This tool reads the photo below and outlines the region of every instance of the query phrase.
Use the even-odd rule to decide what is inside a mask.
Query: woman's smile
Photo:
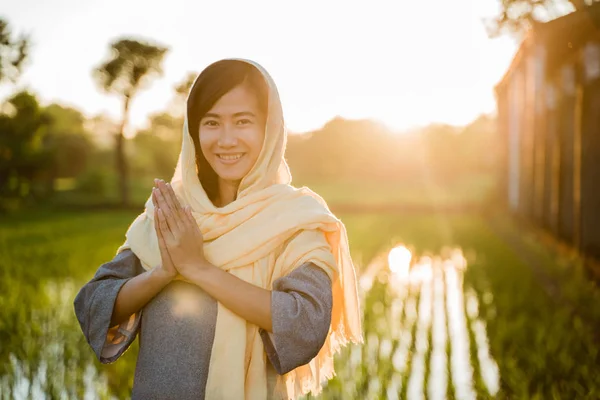
[[[222,153],[220,154],[216,154],[220,162],[224,164],[229,165],[237,163],[245,154],[245,153]]]

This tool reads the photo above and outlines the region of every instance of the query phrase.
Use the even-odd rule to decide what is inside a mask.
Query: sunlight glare
[[[388,262],[390,270],[394,274],[400,279],[407,278],[409,274],[410,264],[412,257],[411,251],[404,246],[397,246],[392,249],[389,253],[388,258]]]

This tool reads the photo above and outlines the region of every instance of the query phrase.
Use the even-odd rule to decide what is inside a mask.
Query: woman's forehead
[[[259,113],[258,99],[254,92],[249,88],[244,85],[242,86],[238,86],[227,93],[220,98],[207,113],[220,115],[221,116],[231,116],[240,115],[244,113],[250,113],[256,115]]]

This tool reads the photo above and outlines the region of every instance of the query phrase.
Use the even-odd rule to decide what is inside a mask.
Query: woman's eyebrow
[[[236,118],[244,116],[256,117],[256,114],[250,111],[242,111],[240,112],[235,113],[232,115],[235,119]],[[220,119],[221,115],[214,113],[207,113],[202,117],[205,118],[211,118]]]
[[[256,116],[253,112],[249,111],[241,111],[243,112],[238,112],[233,114],[234,117],[249,116],[254,117]]]

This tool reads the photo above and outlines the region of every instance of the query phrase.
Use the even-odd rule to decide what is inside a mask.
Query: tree
[[[180,83],[175,86],[176,95],[180,97],[184,100],[186,100],[191,88],[195,81],[198,74],[194,72],[188,72],[186,76]]]
[[[158,178],[169,179],[172,174],[177,162],[177,157],[181,148],[181,136],[183,124],[183,119],[179,117],[174,117],[170,114],[165,112],[152,115],[150,118],[149,128],[144,130],[138,131],[134,139],[132,140],[134,149],[133,156],[135,159],[135,168],[133,171],[137,179],[143,179]]]
[[[552,20],[576,10],[581,10],[599,0],[498,0],[500,4],[500,11],[497,15],[487,22],[488,33],[492,36],[497,36],[504,33],[517,34],[521,34],[527,29],[533,26],[537,23]]]
[[[47,115],[49,120],[44,139],[44,146],[52,155],[52,180],[56,178],[75,178],[85,169],[90,155],[93,150],[93,144],[89,135],[85,130],[84,126],[85,118],[78,110],[56,104],[51,104],[44,110]]]
[[[0,113],[0,200],[10,198],[19,200],[30,196],[35,184],[51,164],[50,154],[45,150],[43,142],[49,121],[49,117],[40,106],[35,96],[27,92],[20,92],[11,97],[3,106],[4,112]]]
[[[186,110],[186,104],[188,95],[195,80],[198,74],[194,72],[188,72],[182,81],[175,85],[174,89],[175,93],[170,105],[170,111],[173,115],[178,117],[184,115]]]
[[[28,37],[24,35],[18,38],[14,38],[9,27],[8,22],[4,19],[0,18],[0,84],[6,80],[13,82],[16,82],[21,73],[25,61],[27,60],[30,46],[30,42]]]
[[[93,75],[100,87],[107,92],[119,95],[123,101],[123,115],[122,122],[116,137],[116,166],[119,179],[119,188],[122,205],[129,205],[129,193],[128,170],[124,147],[125,142],[124,131],[127,124],[131,102],[137,93],[149,84],[152,78],[162,75],[162,69],[161,65],[168,48],[163,46],[130,39],[121,39],[111,43],[111,54],[108,60],[94,70]]]

